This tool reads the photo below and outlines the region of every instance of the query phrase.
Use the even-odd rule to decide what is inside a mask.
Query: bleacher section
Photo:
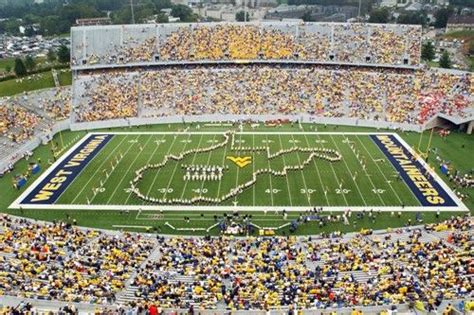
[[[311,23],[263,22],[261,23],[228,23],[176,24],[117,25],[78,27],[72,28],[72,69],[80,69],[114,67],[121,65],[144,65],[192,62],[224,62],[244,60],[259,62],[282,62],[289,61],[337,64],[374,65],[385,66],[418,67],[420,63],[421,37],[421,27],[413,25],[340,23]]]
[[[2,215],[0,223],[0,294],[5,295],[3,301],[20,301],[25,297],[31,303],[49,300],[49,308],[62,301],[72,302],[79,308],[89,309],[92,302],[99,309],[104,308],[125,310],[133,305],[154,305],[163,309],[212,309],[214,314],[222,314],[227,310],[289,310],[295,307],[299,309],[338,309],[361,308],[368,312],[397,305],[404,307],[408,304],[421,303],[428,309],[441,304],[443,300],[469,299],[472,288],[472,262],[466,251],[472,248],[474,223],[470,217],[458,217],[439,223],[393,230],[357,233],[341,235],[303,237],[239,238],[165,237],[78,228],[62,223],[47,224]]]

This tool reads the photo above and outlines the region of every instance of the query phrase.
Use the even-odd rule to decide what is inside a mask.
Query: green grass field
[[[264,227],[277,227],[296,219],[300,211],[290,213],[286,219],[273,211],[272,205],[289,208],[317,206],[362,207],[368,211],[371,207],[407,205],[418,206],[419,202],[403,181],[397,180],[392,166],[367,135],[347,135],[348,139],[356,148],[355,153],[342,135],[319,135],[298,134],[300,128],[286,125],[278,128],[258,127],[254,133],[236,134],[235,146],[269,146],[271,152],[298,146],[307,148],[323,146],[334,149],[342,155],[342,161],[331,162],[315,158],[302,170],[289,171],[288,176],[277,177],[266,174],[260,176],[255,184],[237,196],[223,202],[219,206],[232,207],[235,203],[241,207],[262,206],[268,207],[268,212],[254,210],[245,213],[253,215],[252,222]],[[155,204],[142,201],[128,191],[136,170],[148,163],[160,163],[165,155],[171,153],[175,154],[194,148],[202,148],[222,141],[225,128],[210,127],[198,129],[192,126],[190,132],[212,131],[212,134],[180,134],[175,137],[169,134],[132,134],[116,135],[88,165],[61,196],[56,204],[97,205],[126,205],[144,207]],[[245,150],[233,150],[229,144],[221,148],[204,153],[190,154],[180,161],[168,163],[158,170],[148,170],[136,186],[145,194],[157,198],[191,198],[197,196],[218,197],[239,183],[247,182],[255,170],[262,168],[281,170],[284,166],[297,165],[309,157],[309,153],[293,152],[268,160],[264,152]],[[0,207],[10,213],[46,220],[76,220],[79,225],[106,228],[119,228],[126,225],[128,230],[142,230],[144,226],[163,233],[196,234],[206,234],[208,231],[175,231],[166,222],[177,228],[208,228],[215,223],[214,215],[220,216],[233,211],[186,211],[182,210],[141,212],[117,206],[115,210],[15,210],[6,208],[25,190],[17,191],[11,187],[12,174],[0,179],[1,196]],[[350,224],[330,223],[322,227],[313,222],[299,226],[297,234],[311,234],[336,230],[351,231],[363,228],[381,228],[403,226],[409,218],[414,223],[415,212],[406,213],[393,217],[388,213],[380,213],[375,220],[365,217]],[[472,151],[474,142],[471,136],[454,133],[445,140],[435,135],[432,144],[443,158],[451,160],[456,169],[463,171],[473,169],[473,160],[466,158]],[[183,180],[184,170],[180,164],[228,166],[221,181],[187,181]],[[168,132],[180,129],[183,125],[157,125],[151,127],[127,128],[105,131],[125,131]],[[84,136],[86,132],[65,132],[55,137],[55,142],[70,146]],[[318,131],[329,132],[375,132],[379,130],[366,128],[318,126]],[[51,155],[50,146],[42,146],[35,151],[34,158],[41,158],[44,167]],[[250,156],[253,163],[241,168],[225,157],[230,156]],[[459,213],[445,212],[437,219],[434,213],[422,213],[424,222],[431,222]],[[419,134],[406,132],[400,134],[412,147],[418,144]],[[470,196],[464,201],[469,209],[473,210],[472,189],[460,190]],[[16,166],[16,172],[25,171],[26,163],[22,161]],[[204,207],[215,207],[215,203],[198,203]],[[367,167],[365,172],[361,167],[360,160],[366,161]],[[314,131],[313,127],[305,125],[305,131]],[[421,144],[426,146],[428,139],[426,134]],[[277,233],[288,233],[288,228],[283,228]],[[28,181],[29,185],[40,175],[36,175]],[[192,218],[190,223],[183,221],[185,216]],[[110,174],[107,178],[103,171],[108,169]],[[111,170],[111,161],[117,165]],[[217,234],[217,228],[208,233]]]
[[[269,146],[271,154],[294,147],[309,148],[326,148],[333,149],[342,155],[342,161],[332,162],[314,158],[301,170],[288,170],[288,176],[276,176],[268,174],[259,175],[254,185],[236,196],[220,203],[210,203],[202,202],[195,205],[219,206],[224,205],[280,207],[347,206],[373,207],[378,206],[420,206],[418,201],[402,180],[397,180],[396,172],[380,150],[374,144],[368,135],[335,135],[301,134],[297,132],[288,134],[264,134],[257,132],[250,134],[235,134],[235,143],[246,147]],[[61,196],[57,204],[108,205],[151,205],[155,203],[141,200],[132,193],[126,192],[135,176],[135,171],[144,165],[161,163],[166,155],[178,155],[186,150],[199,149],[224,141],[223,133],[207,134],[130,134],[116,135],[86,167]],[[273,159],[269,159],[265,151],[240,150],[240,146],[232,148],[229,143],[223,147],[207,152],[192,153],[178,161],[170,161],[163,167],[145,172],[142,180],[138,182],[138,187],[142,193],[153,198],[180,199],[190,199],[196,196],[218,198],[228,193],[235,187],[252,179],[252,173],[260,169],[270,168],[280,172],[287,166],[300,165],[310,157],[308,152],[293,152],[281,155]],[[226,169],[221,180],[184,180],[185,170],[181,165],[198,165],[222,167]],[[251,157],[251,163],[241,168],[227,157]],[[361,160],[365,160],[368,165],[366,171],[362,170]],[[347,140],[356,146],[357,153],[353,152]]]

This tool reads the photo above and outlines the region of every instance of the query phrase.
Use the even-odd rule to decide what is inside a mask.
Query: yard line
[[[209,157],[208,155],[207,165],[209,165],[212,154],[212,152],[215,150],[211,150],[210,152],[209,150]],[[200,191],[200,197],[202,196],[202,192],[205,182],[206,181],[202,181]],[[215,134],[212,139],[214,142],[215,136]],[[212,143],[214,143],[213,141]]]
[[[185,181],[180,198],[180,199],[184,199],[183,198],[188,182],[190,181]],[[196,157],[198,153],[199,152],[195,152],[192,159],[191,164],[193,165],[195,161]],[[203,135],[201,135],[198,143],[197,148],[199,148],[203,137]]]
[[[226,145],[225,145],[224,149],[224,153],[222,162],[223,172],[225,172],[225,163],[227,151],[227,148],[229,144],[228,144]],[[220,180],[218,184],[217,197],[215,198],[219,198],[220,197],[220,193],[222,180]]]
[[[176,160],[175,166],[169,180],[167,185],[166,190],[163,196],[163,199],[165,199],[168,192],[168,190],[170,187],[175,174],[177,168],[179,163]],[[183,149],[182,149],[180,154],[183,152],[185,152],[189,142],[191,138],[191,135],[189,135],[187,140],[185,144]]]
[[[367,203],[361,191],[359,186],[355,180],[353,175],[347,163],[344,158],[342,160],[351,177],[351,178],[355,185],[363,201],[365,206],[367,206]],[[335,145],[336,149],[342,154],[342,152],[339,148],[336,142],[333,138],[331,134],[330,136],[331,140]],[[365,171],[366,173],[367,175],[367,171]],[[370,181],[370,176],[369,179]],[[352,153],[352,150],[351,151]]]
[[[288,176],[285,176],[286,182],[287,182],[288,194],[291,208],[293,206],[293,202],[292,202],[290,186],[288,178]],[[283,150],[283,145],[282,143],[280,134],[278,134],[280,145],[280,149]],[[283,154],[282,156],[284,168],[286,168],[286,166],[285,155]]]
[[[255,150],[252,150],[252,171],[254,174],[255,170]],[[256,201],[255,194],[255,188],[256,184],[252,185],[252,190],[253,202],[253,206],[255,206],[255,199]],[[253,133],[252,136],[252,147],[255,148],[255,138]]]
[[[160,147],[161,143],[157,143],[155,148],[150,156],[147,161],[145,165],[148,165],[158,149]],[[129,199],[132,195],[134,193],[130,192],[126,199],[125,204],[127,204]],[[160,139],[163,140],[165,139],[165,135],[162,135],[164,136]]]
[[[149,187],[146,195],[147,197],[153,187],[160,172],[163,168],[159,168],[156,172],[153,180],[151,185]],[[168,155],[169,155],[173,146],[175,142],[178,137],[179,136],[175,134],[175,136],[173,136],[173,140],[170,146],[169,147],[167,152],[163,158]],[[144,201],[143,200],[142,205],[146,202]]]
[[[75,202],[83,192],[89,184],[95,177],[99,171],[103,166],[106,162],[108,162],[111,156],[122,144],[128,136],[128,135],[124,137],[123,138],[117,146],[115,146],[113,150],[108,154],[106,158],[95,171],[93,174],[75,197],[72,201],[71,204],[74,204]]]
[[[130,150],[135,144],[135,143],[131,145],[130,145],[124,154],[123,157],[125,157]],[[107,177],[103,183],[105,187],[105,185],[114,172],[115,171],[111,171],[111,174],[110,172],[109,177]],[[92,204],[94,200],[95,199],[97,195],[98,194],[94,195],[91,201]],[[123,159],[123,158],[119,160],[116,166],[118,166],[121,162]],[[137,142],[138,144],[138,138],[140,137],[138,134],[137,137],[133,140],[137,140],[136,144]]]
[[[384,173],[379,166],[377,162],[375,162],[375,164],[382,175],[386,181],[389,185],[391,189],[395,194],[401,205],[403,202],[396,191],[393,187],[390,182],[387,178]],[[360,140],[359,136],[356,136],[357,139],[361,144],[364,148],[364,149],[368,154],[373,161],[373,157],[369,151],[366,147],[364,143]]]
[[[242,137],[242,135],[243,134],[239,133],[239,144],[238,146],[239,150],[237,151],[236,152],[237,156],[241,156],[240,155],[240,149],[242,145],[241,141]],[[237,167],[236,181],[236,185],[234,186],[238,186],[238,182],[239,176],[240,167]],[[234,202],[236,203],[238,202],[237,199],[237,194],[234,198]]]
[[[319,180],[321,184],[321,189],[323,190],[323,194],[325,189],[322,179],[322,178],[320,174],[319,169],[317,166],[315,159],[312,159],[313,163],[318,175]],[[311,146],[305,133],[304,137],[306,142],[308,146],[308,147],[312,147]],[[329,200],[326,193],[325,195],[324,193],[325,198],[327,202],[327,205],[330,206]]]
[[[107,204],[109,204],[115,194],[125,178],[130,174],[130,171],[132,167],[136,162],[139,157],[140,157],[140,153],[138,152],[135,153],[135,158],[134,158],[132,163],[130,163],[130,164],[126,171],[118,183],[115,187],[114,192],[113,190],[112,194],[107,201]],[[148,137],[148,138],[142,148],[143,149],[144,149],[152,138],[153,137]]]
[[[339,180],[332,164],[333,163],[329,163],[337,183],[338,187],[342,187],[340,182],[339,181]],[[346,206],[349,206],[349,204],[346,197],[344,193],[341,192],[341,193],[346,204]],[[317,135],[319,141],[320,140],[321,140],[319,135]]]
[[[365,174],[366,172],[367,177],[369,180],[375,192],[376,188],[377,189],[374,184],[366,169],[364,169]],[[386,205],[384,200],[383,199],[380,194],[377,194],[379,198],[384,206]],[[357,159],[357,156],[353,150],[351,148],[351,151],[354,155]],[[347,144],[349,146],[350,146],[348,142]]]
[[[303,182],[305,189],[306,194],[308,202],[308,205],[311,206],[311,200],[310,202],[311,197],[308,191],[308,186],[307,186],[303,170],[300,170],[300,172],[302,176]],[[301,162],[299,154],[301,153],[297,152],[296,153],[298,161],[298,162],[301,166]],[[292,133],[291,137],[293,141],[294,145],[296,143],[294,137]],[[280,139],[280,143],[281,142],[281,138],[279,135]]]
[[[274,205],[273,188],[272,181],[272,176],[273,175],[269,174],[270,183],[270,187],[271,201],[273,207]],[[266,134],[266,144],[269,148],[268,136]],[[267,157],[268,168],[271,169],[271,167],[269,159]]]

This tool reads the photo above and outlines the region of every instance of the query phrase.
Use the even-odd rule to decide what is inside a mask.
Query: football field
[[[323,206],[325,210],[342,211],[346,209],[360,210],[373,208],[389,211],[397,210],[450,211],[466,210],[464,206],[447,186],[408,146],[398,135],[389,133],[345,132],[269,132],[255,131],[235,132],[194,131],[190,132],[117,132],[88,134],[58,160],[12,204],[11,208],[39,209],[188,210],[300,210]]]

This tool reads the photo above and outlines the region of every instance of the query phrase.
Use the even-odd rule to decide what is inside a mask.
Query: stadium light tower
[[[132,24],[135,24],[134,11],[133,4],[133,0],[130,0],[131,13],[132,19]]]
[[[359,0],[358,15],[358,19],[360,22],[361,14],[361,1],[363,0]]]

